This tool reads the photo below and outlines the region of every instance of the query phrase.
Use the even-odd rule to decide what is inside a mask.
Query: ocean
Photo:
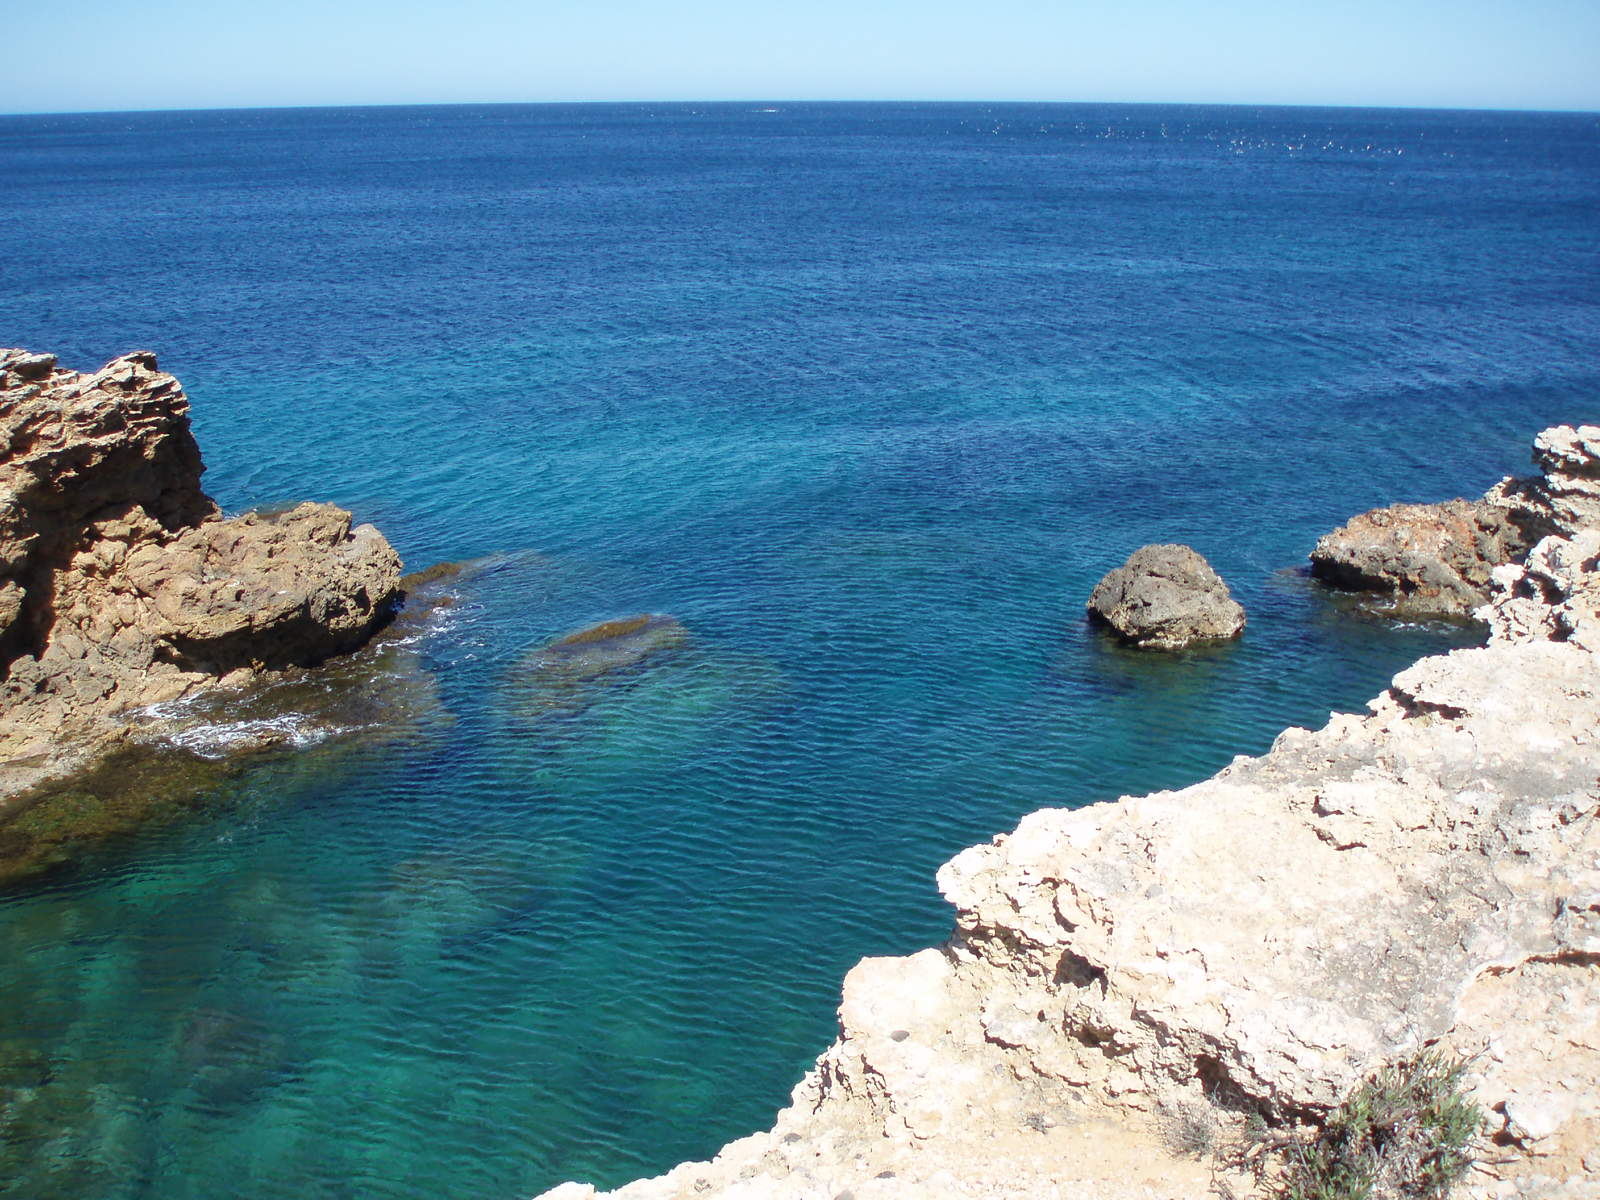
[[[0,344],[54,352],[78,370],[147,347],[186,385],[213,495],[228,510],[330,499],[383,528],[413,570],[444,559],[470,562],[415,647],[438,700],[418,731],[384,743],[345,737],[258,759],[184,812],[0,896],[0,1195],[40,1200],[332,1197],[519,1199],[574,1176],[615,1186],[764,1127],[832,1035],[840,978],[857,959],[939,943],[952,925],[932,878],[939,863],[1044,805],[1077,806],[1196,781],[1293,726],[1359,707],[1414,658],[1474,640],[1471,629],[1366,619],[1311,586],[1301,569],[1316,536],[1376,504],[1474,494],[1527,465],[1531,436],[1549,423],[1600,419],[1600,116],[1571,114],[1163,106],[755,103],[327,109],[0,117]],[[1099,575],[1152,541],[1184,541],[1208,556],[1250,614],[1239,643],[1173,657],[1122,651],[1085,625],[1083,603]],[[568,704],[531,708],[520,682],[530,650],[588,624],[644,612],[676,616],[690,640]]]

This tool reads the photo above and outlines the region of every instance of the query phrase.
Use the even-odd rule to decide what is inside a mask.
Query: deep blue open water
[[[1526,465],[1529,437],[1549,422],[1600,418],[1600,119],[1593,115],[1175,107],[752,104],[351,109],[0,118],[0,343],[54,351],[81,370],[135,347],[153,348],[190,391],[212,492],[230,511],[304,498],[333,499],[383,527],[410,565],[483,558],[420,650],[451,716],[418,739],[264,759],[197,811],[0,898],[0,1194],[36,1200],[340,1197],[517,1199],[574,1175],[616,1185],[764,1126],[831,1035],[839,978],[860,955],[907,952],[945,937],[951,918],[932,885],[937,864],[1042,805],[1074,805],[1196,781],[1290,725],[1361,705],[1407,660],[1462,640],[1459,630],[1375,625],[1333,607],[1295,572],[1318,534],[1373,503],[1474,493]],[[1211,558],[1250,613],[1240,644],[1174,661],[1116,652],[1083,626],[1082,603],[1097,577],[1141,543],[1187,541]],[[554,635],[643,610],[676,615],[693,640],[573,706],[531,721],[519,708],[518,659]]]

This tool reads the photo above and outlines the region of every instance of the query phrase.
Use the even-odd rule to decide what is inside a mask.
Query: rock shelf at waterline
[[[219,687],[237,689],[356,650],[392,619],[402,597],[400,559],[380,532],[333,505],[305,503],[282,512],[225,517],[200,485],[203,463],[189,424],[187,399],[177,379],[158,370],[153,353],[127,354],[90,375],[62,369],[52,355],[0,349],[0,496],[0,761],[0,820],[5,820],[10,796],[81,769],[134,734],[141,723],[135,713]]]
[[[1552,535],[1567,537],[1600,526],[1600,425],[1555,426],[1540,432],[1533,444],[1533,459],[1542,472],[1537,477],[1504,479],[1478,500],[1455,499],[1431,504],[1397,504],[1364,512],[1320,539],[1310,556],[1313,576],[1337,589],[1358,593],[1386,611],[1402,617],[1466,617],[1489,600],[1491,572],[1496,566],[1521,559],[1540,539]]]
[[[216,804],[226,808],[248,771],[263,768],[287,770],[292,755],[298,775],[330,781],[342,777],[370,749],[430,746],[454,720],[423,660],[422,647],[450,617],[457,579],[426,578],[406,576],[407,601],[396,617],[360,649],[312,667],[263,672],[243,686],[199,688],[178,699],[130,711],[124,736],[103,744],[81,766],[8,796],[0,825],[0,887],[21,883],[56,868],[83,862],[95,846],[181,820]]]

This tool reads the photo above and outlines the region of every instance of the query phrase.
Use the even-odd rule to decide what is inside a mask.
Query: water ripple
[[[574,1175],[618,1184],[762,1127],[833,1032],[839,978],[861,955],[911,951],[949,932],[933,870],[1033,810],[1182,785],[1375,693],[1401,663],[1467,637],[1458,629],[1352,620],[1293,572],[1318,534],[1372,503],[1472,493],[1526,464],[1528,434],[1552,420],[1599,419],[1595,128],[1587,117],[1198,109],[786,106],[777,114],[616,106],[1,118],[0,259],[12,268],[0,308],[13,337],[87,367],[132,344],[154,345],[189,388],[211,488],[231,511],[315,495],[379,523],[412,565],[471,559],[448,604],[394,646],[433,690],[409,735],[378,742],[312,707],[199,713],[177,740],[209,754],[238,739],[283,737],[303,749],[258,757],[185,814],[0,900],[0,1195],[208,1200],[221,1178],[241,1197],[519,1197]],[[1098,577],[1143,542],[1186,540],[1211,558],[1250,613],[1242,642],[1174,658],[1120,650],[1086,626],[1082,602]],[[688,632],[683,644],[543,706],[518,677],[530,652],[575,629],[643,612],[672,614]],[[106,279],[139,281],[131,304]]]

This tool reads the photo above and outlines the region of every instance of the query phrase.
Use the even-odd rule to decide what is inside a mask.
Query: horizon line
[[[966,105],[1037,106],[1292,109],[1418,112],[1510,113],[1539,115],[1600,116],[1600,108],[1539,108],[1535,107],[1410,104],[1157,100],[945,99],[910,98],[902,99],[773,99],[751,98],[713,99],[586,100],[381,101],[377,102],[156,107],[120,109],[0,110],[0,119],[26,117],[110,116],[148,114],[367,110],[372,109],[471,108],[597,107],[714,105],[719,106],[766,105],[798,106],[831,105],[961,106]]]

